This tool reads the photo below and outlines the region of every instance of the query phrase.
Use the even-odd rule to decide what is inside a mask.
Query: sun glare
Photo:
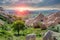
[[[21,12],[25,11],[27,9],[23,8],[19,8],[18,10]]]
[[[24,10],[29,10],[29,8],[22,7],[18,7],[14,9],[17,10],[21,12],[26,11]]]
[[[23,17],[29,14],[28,8],[21,7],[17,7],[16,9],[15,7],[16,15],[19,17]]]

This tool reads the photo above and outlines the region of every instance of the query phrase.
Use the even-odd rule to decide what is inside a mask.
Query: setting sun
[[[22,8],[17,8],[17,11],[18,9],[21,13],[22,12],[24,11],[28,9]]]
[[[25,10],[22,8],[18,10],[15,10],[17,18],[18,17],[23,17],[29,14],[29,11],[27,10]]]

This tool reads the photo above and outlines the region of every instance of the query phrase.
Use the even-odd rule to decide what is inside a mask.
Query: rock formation
[[[45,26],[46,24],[46,28],[47,28],[52,25],[55,25],[60,24],[60,12],[56,12],[58,13],[54,13],[48,16],[46,17],[48,17],[47,21],[42,22],[44,23]]]
[[[11,15],[7,12],[1,7],[0,8],[0,19],[4,21],[8,21],[8,23],[11,23],[15,20],[17,19],[12,15]]]
[[[30,26],[34,25],[34,27],[36,23],[36,26],[38,22],[43,21],[44,17],[45,16],[40,13],[37,17],[27,20],[26,20],[25,24],[29,26]]]
[[[52,25],[55,25],[60,24],[60,12],[55,12],[57,13],[53,13],[47,16],[42,15],[44,14],[40,14],[35,18],[31,20],[30,18],[30,21],[27,22],[31,24],[28,25],[33,24],[34,27],[38,28],[38,26],[41,27],[43,29],[45,29]],[[38,23],[41,22],[41,25],[39,26]]]

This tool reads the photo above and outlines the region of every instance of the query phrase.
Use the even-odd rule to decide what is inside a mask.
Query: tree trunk
[[[19,35],[19,28],[18,30],[18,37]]]

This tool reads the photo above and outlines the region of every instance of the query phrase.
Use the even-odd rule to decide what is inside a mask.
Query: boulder
[[[48,33],[47,31],[43,37],[43,40],[53,40],[52,33],[49,29]]]
[[[26,36],[26,40],[36,40],[36,34],[29,34]]]

